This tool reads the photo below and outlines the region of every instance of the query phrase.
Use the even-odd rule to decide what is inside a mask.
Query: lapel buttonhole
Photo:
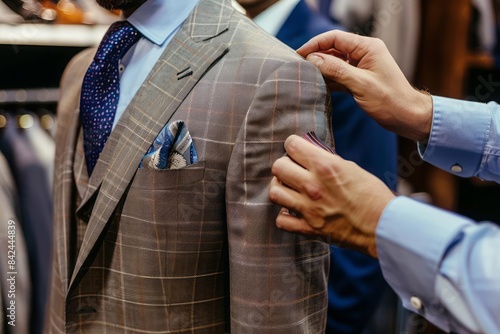
[[[188,67],[177,73],[177,79],[180,80],[184,78],[192,75],[194,71],[190,70],[190,67]]]

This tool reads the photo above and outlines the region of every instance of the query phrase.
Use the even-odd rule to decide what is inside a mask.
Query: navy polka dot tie
[[[91,174],[102,150],[111,132],[116,112],[119,96],[119,61],[132,45],[137,42],[141,35],[131,24],[126,21],[120,21],[113,24],[108,30],[100,44],[96,54],[92,63],[87,71],[83,81],[80,104],[80,117],[83,128],[85,157],[87,166],[88,174]]]

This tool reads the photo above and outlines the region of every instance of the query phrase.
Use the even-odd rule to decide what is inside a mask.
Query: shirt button
[[[422,302],[420,298],[414,296],[410,298],[410,302],[413,307],[417,310],[421,310],[422,306]]]
[[[123,64],[119,64],[119,72],[122,73],[125,71],[125,66]]]
[[[454,164],[456,165],[451,166],[451,171],[455,173],[461,173],[463,170],[462,166],[458,165],[460,164]]]

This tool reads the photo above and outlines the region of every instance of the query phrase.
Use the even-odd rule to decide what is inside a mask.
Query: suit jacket
[[[82,53],[71,62],[62,80],[55,168],[55,234],[51,302],[49,309],[47,332],[121,333],[125,332],[156,333],[223,333],[231,325],[231,333],[324,333],[326,319],[329,246],[317,239],[284,232],[276,228],[274,222],[280,208],[270,204],[267,195],[272,163],[284,153],[283,142],[291,134],[313,130],[331,144],[328,91],[318,70],[232,8],[230,0],[201,0],[171,42],[122,116],[111,134],[89,180],[85,167],[78,104],[82,78],[95,50]],[[159,132],[168,121],[183,120],[190,131],[200,162],[179,170],[154,170],[137,168],[143,156]]]
[[[377,261],[361,253],[332,246],[331,255],[331,263],[328,287],[329,297],[327,333],[359,333],[370,319],[386,285]],[[332,123],[336,149],[337,153],[343,157],[353,161],[378,177],[394,190],[396,186],[397,174],[397,142],[396,135],[384,129],[364,113],[349,93],[332,93]],[[301,0],[292,11],[277,34],[277,38],[294,49],[298,48],[314,36],[330,30],[344,28],[334,24],[308,7],[304,0]]]

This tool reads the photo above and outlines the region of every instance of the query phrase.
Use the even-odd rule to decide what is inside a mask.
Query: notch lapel
[[[88,224],[72,277],[69,292],[76,285],[88,265],[94,258],[90,255],[95,253],[97,242],[131,181],[145,152],[185,98],[210,67],[227,53],[230,36],[222,35],[228,28],[229,17],[234,11],[229,1],[201,0],[166,49],[118,122],[108,139],[89,181],[89,185],[81,205],[78,209],[78,213]],[[192,74],[185,76],[183,71],[188,67]],[[222,38],[212,39],[220,34]]]

